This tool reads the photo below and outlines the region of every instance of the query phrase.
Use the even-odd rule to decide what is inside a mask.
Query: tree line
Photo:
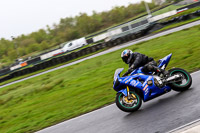
[[[85,13],[81,13],[75,17],[71,17],[61,18],[59,23],[51,26],[47,25],[45,29],[40,29],[27,35],[23,34],[17,37],[13,40],[7,40],[1,37],[0,44],[0,68],[7,66],[13,63],[17,58],[21,57],[25,58],[31,56],[39,54],[39,51],[43,51],[53,47],[57,46],[62,43],[68,41],[83,37],[95,32],[102,30],[111,26],[117,24],[124,22],[142,13],[145,13],[146,11],[144,4],[144,2],[140,2],[142,3],[130,4],[127,6],[118,6],[109,11],[105,11],[100,13],[93,11],[93,14],[90,16]],[[153,2],[148,4],[150,9],[156,8],[156,6]]]

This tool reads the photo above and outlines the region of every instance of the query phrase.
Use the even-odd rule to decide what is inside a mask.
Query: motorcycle
[[[191,75],[185,70],[180,68],[173,68],[169,70],[167,76],[166,76],[152,72],[147,73],[143,73],[142,70],[143,67],[140,67],[131,72],[130,76],[120,77],[120,73],[122,72],[124,68],[120,68],[115,71],[113,85],[113,89],[117,92],[115,101],[118,108],[122,110],[122,111],[129,112],[137,111],[141,106],[143,102],[141,101],[146,102],[157,97],[162,95],[172,90],[180,92],[184,91],[190,88],[192,81]],[[165,57],[159,60],[159,64],[158,67],[164,70],[167,66],[171,58],[172,54],[170,54]]]

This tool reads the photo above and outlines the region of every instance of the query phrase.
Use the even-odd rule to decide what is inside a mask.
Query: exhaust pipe
[[[167,82],[171,82],[170,81],[183,77],[180,75],[174,75],[164,80]]]

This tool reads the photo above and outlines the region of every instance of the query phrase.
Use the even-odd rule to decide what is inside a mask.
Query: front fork
[[[136,96],[134,94],[130,94],[130,90],[128,86],[126,86],[126,88],[119,91],[118,93],[120,93],[120,92],[124,94],[128,99],[129,100],[133,99],[134,97],[136,100]]]
[[[135,95],[131,94],[133,95],[130,94],[130,90],[128,86],[127,87],[127,94],[128,100],[130,100],[134,98],[136,99]]]
[[[129,87],[127,85],[127,92],[128,100],[132,99],[131,98]]]

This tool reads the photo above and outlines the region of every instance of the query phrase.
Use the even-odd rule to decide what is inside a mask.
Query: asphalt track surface
[[[78,60],[73,62],[56,68],[43,72],[40,73],[23,79],[12,82],[4,85],[0,86],[0,88],[4,87],[20,82],[37,76],[53,71],[66,67],[72,65],[79,63],[85,60],[89,59],[105,54],[121,49],[135,44],[138,43],[145,41],[146,41],[162,36],[173,33],[174,32],[175,32],[188,28],[192,27],[196,25],[200,25],[200,20],[198,21],[194,21],[196,22],[191,23],[178,27],[162,32],[154,35],[151,35],[145,36],[141,38],[125,43],[121,45],[119,45],[117,46],[104,51],[88,57]]]
[[[169,132],[174,129],[181,126],[191,122],[200,118],[200,86],[199,82],[200,76],[200,70],[192,74],[193,83],[190,89],[184,92],[178,92],[172,91],[166,94],[152,100],[148,102],[143,103],[141,107],[138,111],[131,113],[127,113],[119,110],[115,104],[110,105],[101,109],[83,115],[69,120],[47,128],[37,132],[38,133],[164,133]],[[113,100],[115,99],[113,95]]]

